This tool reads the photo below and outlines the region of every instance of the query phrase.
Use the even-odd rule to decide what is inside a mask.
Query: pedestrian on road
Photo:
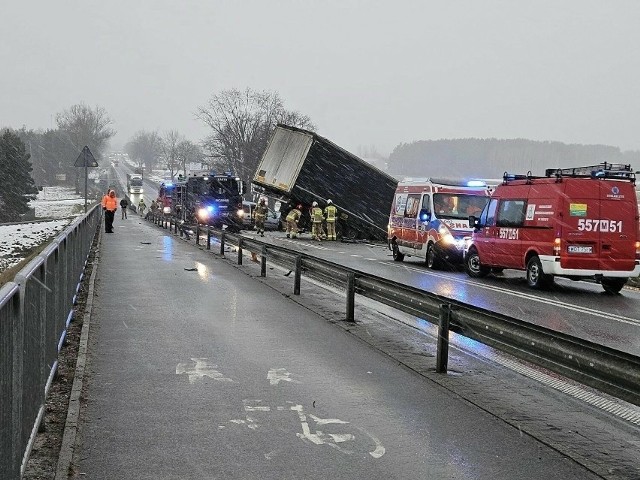
[[[264,237],[265,220],[268,213],[268,208],[266,204],[265,197],[261,198],[260,199],[259,203],[256,207],[254,212],[255,222],[257,233]]]
[[[315,200],[312,204],[311,216],[312,222],[312,239],[315,240],[320,241],[323,234],[322,224],[323,218],[323,211]]]
[[[327,201],[327,206],[324,211],[324,214],[326,218],[327,234],[328,240],[336,240],[336,231],[335,226],[337,215],[337,209],[330,198]]]
[[[117,210],[118,202],[114,190],[110,190],[108,194],[103,197],[102,202],[102,207],[104,211],[105,215],[105,233],[113,233],[113,224],[115,213]]]
[[[301,210],[303,205],[298,205],[297,207],[292,209],[288,214],[286,218],[287,225],[286,230],[286,238],[296,238],[298,233],[298,222],[302,214]]]
[[[127,208],[129,204],[128,200],[126,198],[122,198],[120,202],[120,205],[122,213],[122,219],[127,219]]]
[[[144,211],[145,211],[147,207],[143,199],[141,198],[139,203],[138,206],[138,212],[140,216],[144,216]]]

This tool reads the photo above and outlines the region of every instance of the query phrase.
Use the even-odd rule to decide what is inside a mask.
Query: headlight
[[[144,191],[141,187],[139,190],[139,193],[143,193]]]
[[[455,243],[456,241],[454,237],[449,233],[447,233],[442,236],[441,240],[444,244],[451,245]]]
[[[237,215],[241,218],[243,218],[245,214],[245,211],[243,209],[239,209],[237,212]]]
[[[200,208],[198,211],[198,216],[200,219],[204,219],[208,218],[209,214],[208,210],[205,208]]]
[[[168,214],[166,213],[170,213],[171,209],[170,207],[166,206],[167,207],[163,207],[163,213]]]

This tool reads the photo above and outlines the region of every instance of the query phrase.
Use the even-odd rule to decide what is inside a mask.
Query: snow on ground
[[[30,206],[35,209],[35,213],[36,219],[41,218],[47,218],[58,219],[74,217],[84,213],[84,198],[76,194],[73,188],[63,187],[43,187],[43,190],[39,192],[37,197],[34,201],[30,202]]]
[[[0,225],[0,272],[17,264],[29,255],[33,248],[46,243],[53,238],[69,224],[75,217],[84,213],[84,198],[80,198],[75,192],[73,188],[59,187],[44,187],[35,200],[29,203],[35,210],[36,221],[17,224],[8,224]],[[39,218],[52,219],[49,221],[38,221]]]

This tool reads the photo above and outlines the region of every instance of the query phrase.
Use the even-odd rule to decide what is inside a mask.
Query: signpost
[[[84,210],[87,214],[88,182],[88,167],[98,167],[98,163],[91,152],[88,146],[84,146],[83,150],[82,150],[74,164],[75,167],[85,167],[85,177],[84,200]]]

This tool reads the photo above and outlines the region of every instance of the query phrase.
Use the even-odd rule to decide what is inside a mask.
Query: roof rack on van
[[[630,164],[620,164],[604,162],[600,164],[588,166],[567,168],[546,169],[544,174],[548,177],[554,176],[558,179],[562,177],[587,177],[597,179],[602,179],[606,178],[613,179],[627,179],[635,184],[635,174]]]

